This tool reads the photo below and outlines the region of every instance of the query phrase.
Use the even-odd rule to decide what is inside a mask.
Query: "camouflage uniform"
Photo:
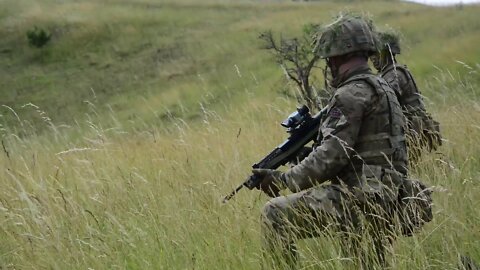
[[[339,232],[345,232],[345,245],[355,248],[358,243],[352,235],[361,235],[361,229],[370,228],[373,234],[379,263],[385,263],[384,250],[386,243],[393,241],[393,234],[389,231],[393,214],[398,202],[398,194],[407,173],[407,157],[402,110],[394,92],[382,78],[373,75],[366,63],[337,76],[335,83],[337,90],[327,106],[327,111],[320,128],[320,144],[305,159],[278,177],[280,182],[294,193],[290,195],[274,198],[265,205],[263,212],[263,225],[267,248],[280,250],[283,256],[294,262],[296,257],[294,240],[314,236],[328,228],[335,228]],[[325,58],[359,52],[372,52],[375,48],[370,33],[370,27],[364,20],[354,17],[346,17],[327,27],[319,40],[320,56]],[[330,179],[330,184],[318,185]],[[352,230],[358,233],[351,235]]]
[[[435,150],[441,145],[441,138],[438,121],[437,123],[426,110],[423,100],[412,75],[405,65],[398,64],[395,59],[395,55],[401,52],[399,44],[398,36],[392,33],[384,32],[379,32],[377,37],[382,45],[380,52],[376,55],[377,59],[373,60],[375,68],[379,70],[379,75],[395,90],[400,104],[407,119],[407,141],[410,157],[414,161],[420,154],[420,149],[425,148],[430,151]]]

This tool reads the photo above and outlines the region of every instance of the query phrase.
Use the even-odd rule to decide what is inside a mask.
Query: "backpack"
[[[406,236],[411,236],[422,228],[424,224],[425,224],[433,220],[432,201],[432,189],[428,187],[423,183],[416,179],[412,179],[406,178],[403,182],[399,190],[399,215],[402,234]]]

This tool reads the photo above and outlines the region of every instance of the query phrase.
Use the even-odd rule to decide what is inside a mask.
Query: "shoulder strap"
[[[392,70],[396,69],[397,66],[394,64],[392,64],[386,67],[382,70],[381,71],[379,75],[379,76],[383,78],[385,74],[391,71]]]

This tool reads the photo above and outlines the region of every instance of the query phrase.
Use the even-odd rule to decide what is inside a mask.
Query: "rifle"
[[[284,142],[279,145],[259,162],[254,164],[251,168],[271,169],[275,169],[289,162],[293,162],[304,147],[309,142],[317,139],[322,117],[325,112],[325,108],[312,117],[307,106],[303,105],[281,122],[281,125],[286,128],[289,136]],[[237,194],[244,186],[251,190],[259,186],[262,180],[262,179],[254,175],[250,175],[246,180],[223,199],[223,203],[225,203]]]

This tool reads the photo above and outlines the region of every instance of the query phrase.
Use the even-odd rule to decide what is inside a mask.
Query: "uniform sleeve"
[[[416,86],[410,73],[407,69],[397,69],[397,74],[399,86],[402,92],[401,102],[405,104],[402,104],[410,107],[406,109],[415,111],[418,110],[426,112],[424,103],[423,98],[420,93]]]
[[[311,152],[302,162],[291,168],[284,174],[286,183],[289,189],[294,192],[312,187],[314,185],[319,184],[336,176],[344,166],[348,164],[362,124],[362,119],[364,114],[371,106],[374,93],[370,86],[363,83],[353,83],[338,89],[334,97],[328,106],[327,116],[320,127],[323,136],[323,140],[320,145]]]
[[[424,110],[423,100],[419,92],[411,78],[411,75],[407,69],[401,67],[395,68],[397,69],[392,69],[383,76],[387,83],[394,89],[401,104],[403,106],[407,105],[416,107],[420,109]],[[413,102],[412,104],[412,99],[418,100],[418,102]]]
[[[407,83],[407,79],[405,78],[404,74],[397,69],[392,69],[386,73],[382,76],[388,84],[396,93],[399,98],[405,95],[403,86]]]
[[[409,77],[405,72],[405,71],[397,69],[396,73],[397,73],[399,87],[403,89],[407,87],[408,87],[409,83]]]
[[[413,87],[412,83],[409,78],[409,74],[406,74],[407,71],[398,68],[394,74],[396,74],[396,79],[398,83],[398,86],[402,94],[402,97],[405,97],[418,94],[418,90]]]

